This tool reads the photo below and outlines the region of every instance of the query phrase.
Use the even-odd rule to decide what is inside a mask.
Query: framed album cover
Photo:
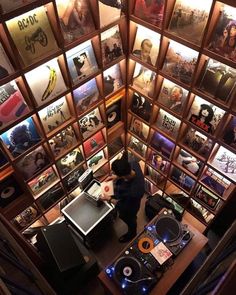
[[[68,127],[62,130],[50,139],[49,142],[50,147],[55,157],[58,157],[63,154],[68,150],[72,148],[77,143],[77,139],[73,128],[72,126],[68,126]]]
[[[24,193],[18,182],[16,177],[13,175],[11,175],[1,180],[0,185],[0,207],[3,208],[7,206],[13,201]]]
[[[39,205],[44,209],[42,210],[46,210],[53,205],[60,199],[65,195],[64,191],[61,185],[62,184],[57,184],[51,188],[41,196],[38,200]]]
[[[109,158],[113,157],[114,155],[121,151],[124,147],[123,141],[122,141],[121,137],[117,137],[115,140],[109,143],[108,141],[107,146]]]
[[[133,47],[132,54],[138,58],[142,61],[149,64],[150,65],[155,66],[157,60],[158,52],[159,54],[160,38],[160,34],[153,31],[143,26],[137,24],[137,28],[135,40]]]
[[[149,133],[149,126],[136,117],[133,116],[131,121],[130,128],[129,130],[137,136],[144,141],[146,141]]]
[[[36,177],[27,183],[32,192],[35,196],[39,194],[44,190],[50,186],[56,181],[58,180],[58,177],[53,168],[54,167],[49,167],[49,168],[45,170],[40,174]]]
[[[188,91],[182,87],[174,83],[169,80],[164,78],[162,85],[161,90],[158,97],[158,102],[165,106],[170,110],[178,114],[182,114],[185,106],[186,100],[187,102]]]
[[[69,70],[70,74],[73,84],[79,83],[93,74],[98,70],[98,66],[97,63],[92,44],[90,40],[87,40],[87,41],[73,48],[66,52],[66,57]]]
[[[190,177],[190,176],[186,174],[181,170],[173,166],[171,170],[170,177],[172,180],[182,188],[188,192],[191,192],[195,184],[195,180]]]
[[[132,112],[136,114],[136,115],[140,117],[147,122],[149,122],[151,117],[152,105],[152,103],[146,98],[135,92],[133,94],[132,102],[130,107]]]
[[[196,2],[194,1],[180,0],[176,0],[174,8],[171,19],[169,25],[169,31],[173,34],[178,36],[197,45],[200,45],[203,37],[208,18],[212,3],[212,0],[200,0]]]
[[[14,72],[14,69],[4,49],[1,42],[0,43],[0,80],[8,76]]]
[[[78,114],[81,114],[87,110],[95,103],[99,100],[100,96],[96,81],[96,79],[94,78],[83,84],[79,87],[74,90],[73,89],[73,93],[74,101],[76,105],[76,109]]]
[[[208,49],[218,54],[219,55],[236,62],[236,54],[235,50],[236,44],[236,36],[235,32],[236,22],[236,8],[222,3],[220,3],[221,5],[221,10],[219,18],[214,29],[208,45]]]
[[[168,75],[188,85],[191,83],[197,62],[198,57],[199,53],[196,51],[190,48],[172,40],[170,40],[165,58],[162,70],[164,72]]]
[[[78,165],[84,161],[84,158],[79,147],[77,148],[76,148],[60,159],[56,161],[56,164],[59,171],[62,176],[66,175],[67,174],[77,167]]]
[[[123,84],[122,79],[120,67],[119,63],[109,68],[103,72],[104,93],[104,96],[107,96],[121,88]]]
[[[35,2],[37,0],[1,0],[0,7],[2,9],[3,13],[6,13],[11,11],[28,4],[31,3]]]
[[[104,125],[101,117],[100,112],[98,108],[95,109],[80,119],[79,122],[80,130],[84,139],[88,137],[103,126]]]
[[[200,173],[204,165],[204,163],[189,153],[187,152],[183,149],[182,148],[179,152],[178,157],[177,155],[176,162],[178,163],[186,169],[196,176],[199,175],[199,171]]]
[[[121,120],[121,99],[118,100],[107,107],[106,109],[107,127],[108,129],[112,127]]]
[[[21,230],[26,227],[30,225],[39,215],[39,211],[35,204],[32,204],[34,205],[28,207],[23,211],[19,214],[12,220],[11,221],[15,226],[18,230]]]
[[[171,137],[175,139],[177,138],[181,121],[172,115],[162,109],[160,109],[155,124],[156,127],[161,130],[165,133]]]
[[[156,26],[161,27],[162,25],[164,12],[165,0],[136,0],[135,3],[134,11],[134,15],[143,20]]]
[[[71,117],[67,102],[65,97],[61,97],[61,98],[57,100],[43,109],[38,112],[41,121],[44,129],[46,133],[48,133],[52,131],[56,128],[61,125],[66,121],[70,119]]]
[[[162,156],[156,152],[155,153],[152,149],[149,154],[148,159],[149,163],[157,170],[161,171],[163,174],[167,174],[169,170],[170,166],[170,162],[164,159],[163,156]]]
[[[145,157],[146,151],[147,151],[147,147],[143,142],[139,141],[136,137],[132,136],[131,137],[129,143],[129,145],[128,145],[130,149],[131,149],[140,155],[140,156]]]
[[[225,113],[225,111],[205,100],[198,96],[195,96],[194,100],[189,111],[189,114],[188,119],[191,123],[195,125],[204,131],[210,134],[214,134],[215,131],[218,125],[223,117]]]
[[[115,26],[101,33],[101,41],[102,53],[102,57],[103,65],[106,65],[123,55],[122,42],[119,27],[118,25]]]
[[[67,176],[63,179],[63,183],[66,188],[68,192],[72,190],[78,186],[79,184],[78,180],[80,176],[84,173],[85,169],[83,167],[79,167],[74,170]]]
[[[94,22],[93,19],[90,6],[88,0],[56,0],[56,4],[60,25],[61,29],[64,39],[65,43],[69,43],[74,41],[78,39],[78,38],[95,30]]]
[[[103,146],[104,146],[105,143],[104,138],[102,132],[103,131],[99,131],[83,143],[85,157],[88,158]]]
[[[154,132],[154,133],[151,140],[151,146],[163,156],[169,159],[171,158],[175,145],[174,143],[161,134],[157,132]]]
[[[152,97],[154,92],[155,87],[155,83],[156,73],[138,63],[136,63],[133,75],[132,84],[132,86],[145,95]]]
[[[27,151],[29,149],[41,141],[41,138],[36,129],[33,119],[30,117],[18,124],[11,128],[7,131],[0,135],[0,137],[2,141],[14,158],[15,157],[16,157]]]
[[[15,81],[12,81],[4,85],[0,86],[0,130],[4,128],[8,125],[15,122],[17,120],[28,113],[29,113],[30,110],[25,101],[24,98]]]
[[[200,82],[199,88],[203,91],[214,97],[214,99],[218,99],[222,101],[227,102],[232,96],[235,92],[236,80],[236,69],[222,63],[213,59],[209,58],[203,73],[202,78]]]
[[[195,216],[201,221],[206,224],[208,224],[215,216],[203,206],[194,200],[195,199],[190,198],[190,201],[187,206],[187,210],[194,216]]]
[[[147,175],[151,180],[155,182],[155,183],[160,185],[163,181],[164,180],[164,176],[160,173],[156,171],[156,170],[151,167],[147,165]]]
[[[232,148],[236,150],[236,116],[232,116],[226,127],[224,129],[224,133],[222,137],[222,139],[224,142],[224,143],[228,145]]]
[[[210,163],[214,168],[228,178],[229,178],[235,182],[236,182],[236,171],[235,167],[236,163],[236,154],[228,150],[222,146],[220,146],[216,154]]]
[[[193,151],[201,156],[205,158],[209,156],[210,153],[213,146],[213,142],[212,139],[209,138],[200,132],[193,128],[188,128],[188,130],[185,135],[183,139],[183,144],[184,144]]]
[[[220,199],[207,189],[205,187],[201,186],[199,186],[194,196],[197,200],[209,209],[214,211],[215,210],[216,210],[220,202]]]
[[[97,170],[107,161],[105,157],[104,152],[102,149],[100,152],[99,152],[87,161],[87,163],[88,167],[92,169],[94,173]]]
[[[59,95],[67,89],[57,60],[56,58],[26,73],[25,76],[36,102],[38,107],[50,101],[54,98]],[[40,81],[39,79],[40,76]]]
[[[116,21],[121,18],[120,17],[122,12],[122,1],[120,0],[98,0],[99,13],[100,27],[101,28],[102,28]]]
[[[41,6],[9,20],[6,23],[9,32],[22,59],[25,66],[27,66],[40,60],[44,57],[53,53],[57,50],[58,47],[55,39],[47,15],[45,6]]]
[[[16,164],[16,166],[19,171],[26,181],[27,180],[35,175],[35,174],[42,170],[47,166],[49,165],[50,161],[50,159],[48,155],[44,149],[43,146],[39,146],[34,150],[20,159]]]
[[[0,168],[4,166],[4,165],[8,163],[8,162],[7,158],[1,148],[0,151]]]

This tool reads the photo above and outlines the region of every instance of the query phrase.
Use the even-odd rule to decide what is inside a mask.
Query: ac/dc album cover
[[[216,193],[221,196],[223,196],[224,192],[228,189],[231,183],[231,182],[220,174],[215,171],[209,167],[208,167],[206,171],[203,174],[201,178],[201,182],[203,183],[212,190]]]
[[[188,119],[191,123],[195,125],[204,131],[210,134],[214,134],[215,131],[218,125],[223,117],[225,113],[225,111],[205,100],[198,96],[195,96],[194,100],[189,111],[189,114]]]
[[[61,98],[57,100],[40,111],[38,113],[45,131],[47,133],[48,133],[52,131],[66,121],[69,120],[71,116],[70,113],[67,102],[65,97],[61,97]]]
[[[99,8],[99,12],[100,28],[102,28],[116,21],[121,18],[120,17],[122,12],[122,5],[124,0],[99,0],[98,3]]]
[[[207,189],[200,185],[197,191],[194,195],[195,198],[199,200],[199,202],[204,204],[207,207],[212,210],[215,210],[218,206],[220,202],[220,199]]]
[[[152,104],[148,99],[135,92],[134,92],[132,100],[132,103],[130,107],[132,112],[139,116],[140,117],[147,122],[149,122],[150,118],[151,118]]]
[[[82,167],[81,167],[74,170],[67,176],[63,179],[64,186],[66,187],[67,191],[70,191],[77,187],[79,184],[78,180],[80,176],[84,173],[85,169]]]
[[[12,123],[13,123],[21,117],[28,113],[30,111],[15,81],[12,81],[4,85],[0,86],[0,130]]]
[[[155,169],[160,171],[164,174],[167,174],[169,170],[170,166],[170,162],[166,160],[159,154],[151,150],[149,154],[148,159],[150,163]]]
[[[172,115],[160,108],[157,119],[155,123],[158,129],[162,130],[163,132],[167,134],[171,137],[175,139],[177,138],[178,133],[181,121]]]
[[[63,176],[67,174],[77,167],[84,159],[80,149],[79,147],[77,148],[76,148],[60,159],[56,161],[57,167],[58,169]]]
[[[154,93],[156,73],[138,63],[136,63],[133,75],[132,86],[145,95],[152,97]]]
[[[88,77],[93,74],[98,70],[98,66],[97,63],[92,44],[90,40],[87,41],[77,46],[66,52],[66,57],[71,77],[73,84],[79,83],[81,82]]]
[[[55,157],[59,157],[61,155],[66,151],[72,148],[77,142],[77,138],[76,138],[74,130],[72,126],[70,126],[62,130],[49,140],[49,144],[52,151]]]
[[[212,166],[225,176],[236,182],[236,171],[235,167],[236,163],[236,154],[228,150],[222,146],[220,146],[216,154],[212,160],[211,163]]]
[[[154,169],[149,166],[147,166],[147,174],[150,178],[150,179],[154,181],[155,183],[160,185],[163,180],[164,180],[164,176],[160,173],[158,172]]]
[[[120,26],[116,25],[108,30],[101,33],[101,41],[102,53],[102,57],[103,65],[106,65],[123,55],[122,42],[119,27]]]
[[[83,143],[84,151],[86,159],[87,158],[89,157],[102,147],[105,143],[104,138],[102,132],[103,131],[99,131]]]
[[[74,90],[73,93],[74,100],[76,105],[77,113],[80,114],[81,114],[90,108],[93,104],[99,100],[99,92],[95,78],[93,78],[79,87]]]
[[[40,193],[48,187],[54,182],[58,179],[58,177],[52,167],[49,167],[49,168],[45,170],[35,178],[28,182],[28,185],[34,195],[38,195]]]
[[[110,128],[114,126],[114,125],[120,121],[121,121],[121,99],[118,100],[106,108],[106,109],[107,127]]]
[[[57,44],[55,39],[47,15],[45,6],[42,6],[16,17],[11,19],[6,22],[9,32],[22,59],[25,66],[27,66],[41,59],[47,55],[54,53],[58,49]]]
[[[104,96],[107,96],[112,93],[116,91],[123,85],[121,73],[120,66],[119,64],[116,64],[103,72],[104,91]]]
[[[117,137],[115,140],[110,143],[107,143],[108,152],[109,158],[113,157],[116,154],[120,151],[121,151],[122,148],[124,148],[124,145],[122,141],[121,137]]]
[[[133,116],[132,119],[129,130],[137,136],[144,141],[146,141],[149,133],[149,126],[136,117]]]
[[[188,211],[195,216],[200,220],[204,222],[205,223],[209,223],[214,217],[214,215],[203,206],[194,200],[195,199],[190,198],[190,201],[187,206]]]
[[[162,155],[167,158],[170,159],[171,156],[175,146],[175,144],[171,141],[165,137],[161,134],[157,132],[154,132],[153,137],[152,135],[151,143],[150,143],[152,147]]]
[[[231,98],[235,91],[236,79],[236,70],[233,68],[220,62],[213,59],[209,58],[207,62],[206,66],[204,70],[204,74],[202,75],[202,79],[200,83],[199,88],[203,91],[209,94],[215,98],[220,100],[226,102]]]
[[[51,188],[38,199],[38,202],[43,209],[46,210],[53,205],[60,199],[64,196],[64,191],[61,185],[59,183]]]
[[[140,156],[145,157],[146,151],[147,151],[147,147],[143,142],[139,141],[136,137],[132,136],[131,137],[129,143],[129,147],[134,151],[140,155]]]
[[[88,0],[56,0],[56,5],[61,28],[65,43],[69,43],[75,41],[80,37],[91,32],[95,29],[90,7]]]
[[[14,158],[15,157],[16,157],[23,153],[38,143],[41,139],[39,134],[38,133],[34,123],[33,119],[30,117],[6,131],[6,132],[0,135],[0,137],[4,144],[8,149]]]
[[[67,89],[57,60],[56,58],[38,67],[33,70],[26,73],[25,76],[31,90],[38,106],[40,106],[50,101],[54,98],[59,95]],[[39,79],[40,76],[40,81]]]
[[[8,161],[5,155],[2,150],[1,148],[0,150],[0,168],[6,164],[8,163]]]
[[[176,0],[175,5],[170,22],[169,27],[169,31],[172,33],[197,45],[200,45],[203,37],[208,18],[212,3],[212,0],[200,0],[196,2],[195,1],[181,0]]]
[[[186,169],[192,173],[197,176],[203,167],[203,162],[199,160],[195,157],[189,153],[187,152],[183,149],[181,149],[179,153],[177,158],[176,159],[177,163],[178,163]]]
[[[14,72],[13,66],[12,66],[10,61],[0,41],[0,79],[2,79],[6,77]]]
[[[132,54],[144,62],[149,64],[153,66],[155,66],[157,60],[158,52],[159,54],[160,38],[160,34],[153,31],[140,25],[137,25],[137,28],[135,40],[133,48]]]
[[[177,184],[182,188],[190,193],[193,188],[195,184],[195,181],[191,177],[186,174],[181,170],[173,166],[171,171],[170,178]]]
[[[1,0],[0,6],[2,10],[4,13],[9,12],[25,5],[36,1],[37,0]]]
[[[136,0],[135,3],[134,11],[134,15],[143,20],[156,26],[161,27],[162,25],[163,18],[164,12],[165,0]]]
[[[22,189],[18,183],[16,177],[13,175],[11,175],[1,180],[0,185],[0,207],[3,208],[9,205],[10,203],[23,194],[23,190]]]
[[[209,50],[214,52],[222,56],[235,62],[236,62],[236,53],[235,49],[236,43],[235,31],[236,23],[236,8],[225,4],[221,3],[222,8],[221,9],[220,15],[212,34],[208,47]]]
[[[198,52],[192,49],[174,41],[170,40],[170,41],[164,62],[162,70],[164,72],[168,75],[184,83],[189,85],[191,83],[195,69],[198,57]]]
[[[224,133],[222,138],[224,142],[232,148],[236,150],[236,116],[232,116],[231,120],[229,122],[225,128],[224,129]]]
[[[103,126],[103,122],[101,117],[100,112],[98,108],[95,109],[80,119],[79,122],[80,130],[84,139],[91,135],[92,134]]]
[[[158,97],[158,102],[165,106],[170,110],[178,114],[182,114],[183,111],[185,106],[186,100],[187,102],[188,91],[182,87],[174,83],[167,79],[164,79],[162,85],[161,90]]]
[[[37,217],[39,214],[39,212],[36,206],[34,205],[32,206],[30,206],[23,211],[18,215],[11,221],[16,227],[16,228],[20,230],[31,224]]]
[[[102,150],[99,152],[90,159],[87,161],[88,167],[92,169],[94,171],[96,170],[104,164],[106,160],[104,153],[104,151]]]
[[[204,158],[208,157],[213,146],[213,141],[203,134],[199,132],[195,129],[193,128],[189,128],[183,140],[183,144],[184,144],[188,147],[193,151],[198,154],[204,157]]]
[[[40,146],[19,160],[16,164],[16,166],[19,171],[26,181],[27,180],[33,177],[33,176],[48,165],[49,165],[50,161],[50,160],[46,152],[42,146]]]

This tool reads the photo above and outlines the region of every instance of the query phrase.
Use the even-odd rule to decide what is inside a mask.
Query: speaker
[[[109,107],[107,108],[106,112],[107,120],[107,124],[108,128],[110,128],[121,120],[121,106],[120,99],[119,101],[113,104]]]
[[[44,227],[42,227],[40,231],[37,235],[37,243],[36,245],[38,249],[46,259],[46,260],[50,266],[51,261],[55,265],[56,263],[57,270],[61,273],[68,271],[75,268],[79,268],[85,264],[85,260],[83,256],[77,246],[65,222],[55,224]]]

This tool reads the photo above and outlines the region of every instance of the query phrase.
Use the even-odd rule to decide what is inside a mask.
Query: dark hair
[[[119,177],[125,176],[130,174],[131,172],[131,167],[129,162],[128,161],[128,156],[127,152],[124,152],[121,158],[114,161],[111,166],[112,171]]]
[[[206,104],[203,104],[200,106],[199,119],[202,115],[203,110],[207,110],[209,114],[208,115],[205,119],[205,123],[209,124],[212,120],[214,115],[214,111],[213,111],[211,106]]]

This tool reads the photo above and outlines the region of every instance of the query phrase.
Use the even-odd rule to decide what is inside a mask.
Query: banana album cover
[[[25,75],[27,81],[35,99],[37,106],[40,106],[47,103],[59,95],[67,89],[57,60],[56,58],[28,72]]]
[[[0,41],[0,79],[2,79],[6,77],[14,72],[14,69],[1,43]]]

